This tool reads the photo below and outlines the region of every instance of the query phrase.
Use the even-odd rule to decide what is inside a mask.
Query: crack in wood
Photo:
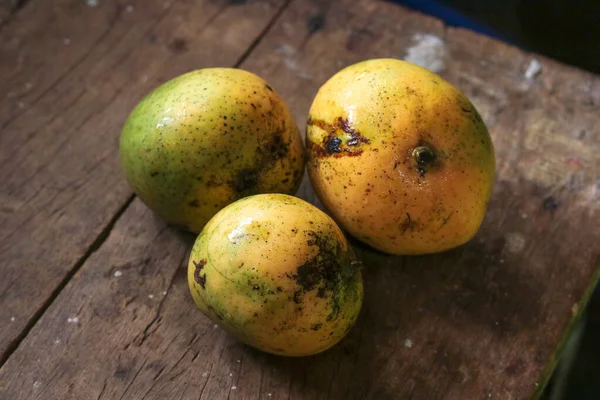
[[[191,347],[192,344],[194,344],[199,336],[199,335],[195,333],[192,338],[187,345],[189,347]]]
[[[122,394],[119,400],[123,400],[124,399],[126,394],[129,390],[133,384],[136,380],[138,376],[147,363],[147,359],[145,359],[142,365],[138,370],[131,381],[128,384],[125,390]]]
[[[259,34],[244,53],[240,57],[235,64],[236,68],[241,66],[262,40],[269,32],[273,27],[281,15],[288,7],[291,3],[291,0],[286,0],[270,20],[263,30]]]
[[[36,323],[46,311],[74,276],[86,262],[92,254],[96,252],[108,238],[118,220],[133,201],[135,196],[131,195],[96,238],[92,244],[82,257],[81,256],[74,266],[66,275],[52,292],[50,296],[46,299],[42,305],[31,317],[23,330],[9,345],[0,358],[0,367],[4,365],[7,360],[18,347],[31,330]]]
[[[189,382],[186,382],[185,385],[184,390],[183,390],[181,395],[179,399],[180,400],[182,400],[184,398],[185,394],[186,393],[189,386]]]
[[[143,399],[147,398],[150,393],[159,381],[158,380],[158,379],[166,367],[167,366],[163,366],[155,376],[154,376],[152,385],[150,387],[142,397],[142,399]]]
[[[242,353],[242,355],[239,361],[239,366],[237,371],[236,376],[235,386],[239,386],[239,382],[241,375],[241,371],[244,358],[244,353]],[[227,399],[229,400],[229,399],[231,395],[232,387],[230,387]],[[258,398],[260,399],[260,394]]]
[[[107,384],[108,376],[104,381],[102,389],[97,399],[97,400],[101,400],[105,392]]]
[[[358,341],[356,345],[356,352],[353,363],[354,368],[352,371],[351,375],[350,382],[353,382],[355,378],[356,368],[357,370],[357,364],[360,352],[360,347],[363,341],[363,334],[365,329],[366,321],[367,317],[363,316],[363,320],[361,325],[361,329],[359,334]],[[343,396],[347,396],[349,395],[348,391],[350,390],[350,385],[348,385],[346,392]]]
[[[212,363],[208,374],[206,378],[206,381],[203,386],[199,396],[198,399],[200,400],[203,398],[203,394],[206,387],[209,381],[212,377],[212,373],[215,363]],[[221,354],[222,356],[222,351]],[[220,356],[219,359],[220,361]]]
[[[178,272],[185,260],[188,255],[184,253],[178,264],[178,268],[175,269],[172,275],[168,286],[166,290],[167,294],[162,297],[157,308],[156,313],[154,317],[147,325],[142,333],[141,339],[137,341],[136,346],[142,346],[147,339],[158,329],[162,320],[162,309]],[[160,232],[166,231],[168,227],[166,227],[162,229],[161,228]],[[153,324],[157,324],[155,329],[151,331],[149,330],[155,325]],[[132,339],[134,343],[139,336],[139,335]],[[157,233],[154,240],[160,235]],[[130,346],[127,344],[126,348]]]

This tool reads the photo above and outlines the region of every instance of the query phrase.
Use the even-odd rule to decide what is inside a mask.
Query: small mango
[[[291,356],[303,356],[319,353],[333,346],[345,336],[355,323],[363,302],[363,286],[360,265],[341,230],[331,218],[311,204],[298,198],[282,194],[261,194],[240,199],[226,207],[213,217],[198,236],[191,252],[188,268],[188,282],[193,299],[201,311],[235,338],[251,346],[272,354]]]

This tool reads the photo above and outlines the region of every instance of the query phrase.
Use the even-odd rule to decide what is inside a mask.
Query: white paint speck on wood
[[[541,72],[543,67],[541,63],[537,60],[536,59],[532,59],[524,74],[525,78],[529,80],[533,79]]]
[[[436,35],[428,34],[418,33],[413,36],[414,45],[408,48],[404,60],[425,68],[433,72],[438,73],[442,71],[445,67],[446,48],[442,39]]]

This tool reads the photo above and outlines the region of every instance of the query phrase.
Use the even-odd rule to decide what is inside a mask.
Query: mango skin
[[[228,206],[215,215],[200,233],[191,252],[188,269],[188,283],[195,302],[201,311],[235,338],[251,346],[272,354],[290,356],[304,356],[319,353],[333,346],[347,334],[356,321],[363,301],[363,285],[359,263],[340,229],[330,217],[309,203],[291,196],[280,194],[262,194],[245,198]]]
[[[488,131],[478,112],[466,96],[438,75],[416,65],[396,59],[372,59],[349,66],[331,77],[319,90],[310,108],[306,137],[309,176],[316,193],[334,219],[346,230],[358,239],[383,252],[399,255],[436,253],[462,245],[476,234],[484,218],[494,182],[495,168],[494,148]],[[432,151],[433,158],[426,167],[417,161],[415,150],[424,147]]]
[[[274,192],[292,194],[296,192],[302,177],[305,163],[302,139],[296,124],[282,99],[264,80],[247,71],[231,68],[206,68],[183,74],[159,86],[148,95],[133,109],[123,128],[120,139],[120,158],[125,177],[134,191],[146,205],[167,221],[198,233],[212,216],[223,207],[242,197],[253,194]]]

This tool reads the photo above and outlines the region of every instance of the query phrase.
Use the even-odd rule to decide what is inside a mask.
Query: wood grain
[[[312,96],[325,80],[343,66],[370,57],[403,57],[428,34],[443,42],[441,74],[467,93],[481,112],[493,136],[498,160],[498,176],[489,211],[477,237],[465,246],[442,254],[418,257],[388,257],[353,242],[365,265],[365,303],[358,324],[338,346],[320,355],[297,359],[269,356],[235,342],[194,308],[186,284],[184,265],[193,239],[163,225],[137,199],[127,208],[102,246],[86,261],[0,371],[0,398],[116,399],[327,398],[352,399],[479,399],[484,398],[525,399],[539,394],[550,374],[563,338],[585,304],[600,272],[599,226],[594,223],[600,216],[600,136],[599,127],[600,78],[461,30],[448,29],[438,21],[383,2],[365,0],[330,2],[293,1],[242,66],[261,75],[286,99],[299,123],[303,127]],[[544,68],[530,80],[523,75],[534,56]],[[305,179],[299,195],[319,204]]]
[[[0,263],[4,278],[0,284],[0,360],[4,360],[82,262],[104,239],[114,220],[132,197],[130,189],[122,178],[118,162],[118,137],[125,118],[137,101],[159,83],[190,69],[213,66],[233,66],[244,58],[247,51],[285,4],[280,0],[251,1],[241,4],[217,0],[193,1],[130,2],[104,1],[92,8],[80,1],[32,2],[18,14],[26,23],[8,25],[0,37],[0,93],[7,94],[0,98]],[[235,23],[237,28],[224,34],[222,27]]]

